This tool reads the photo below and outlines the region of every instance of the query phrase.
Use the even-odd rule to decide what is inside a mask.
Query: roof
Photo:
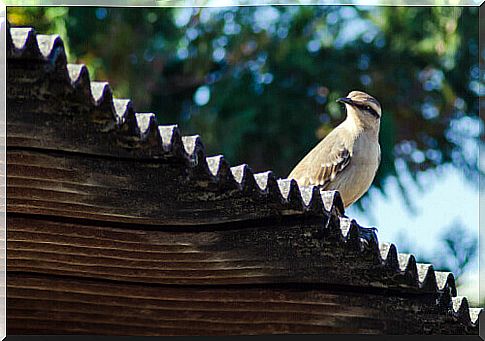
[[[375,229],[365,228],[346,216],[340,194],[334,191],[320,192],[315,186],[300,186],[293,180],[279,179],[271,172],[254,173],[247,164],[231,167],[222,155],[207,156],[200,136],[183,136],[176,125],[158,126],[155,113],[137,113],[130,100],[114,98],[109,83],[91,81],[85,65],[68,64],[62,40],[56,35],[39,35],[31,28],[8,28],[7,34],[7,98],[8,216],[18,219],[30,215],[37,217],[57,217],[69,222],[81,221],[126,229],[132,227],[178,234],[187,232],[197,245],[215,254],[251,256],[252,270],[227,262],[232,276],[222,275],[218,268],[207,265],[203,275],[188,274],[185,268],[174,263],[171,275],[139,269],[139,277],[131,277],[134,281],[176,285],[292,284],[301,283],[327,286],[337,291],[350,289],[354,292],[376,292],[388,297],[414,297],[423,299],[422,308],[436,319],[440,318],[462,332],[477,334],[479,308],[470,308],[466,298],[457,296],[454,274],[434,270],[433,265],[417,263],[414,255],[399,253],[394,244],[379,243]],[[126,279],[124,274],[115,269],[109,275],[96,273],[99,278]],[[8,271],[20,271],[21,266],[13,261],[9,263]],[[70,275],[79,275],[79,268],[72,267]],[[199,241],[197,233],[206,233]]]

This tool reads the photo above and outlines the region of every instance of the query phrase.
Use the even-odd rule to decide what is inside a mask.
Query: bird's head
[[[351,91],[346,97],[337,99],[337,102],[345,104],[347,109],[348,115],[354,115],[361,121],[367,125],[379,125],[379,123],[382,113],[381,105],[375,98],[368,94],[364,92],[360,91]]]

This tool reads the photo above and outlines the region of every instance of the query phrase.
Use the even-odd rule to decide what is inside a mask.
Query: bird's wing
[[[321,161],[320,165],[316,164],[315,167],[315,171],[311,173],[315,174],[313,180],[315,184],[324,187],[330,182],[334,180],[337,175],[347,167],[351,160],[351,156],[349,150],[342,145],[341,148],[337,148],[327,155],[325,159]]]
[[[349,165],[352,155],[351,149],[344,144],[340,136],[333,131],[329,135],[316,146],[293,170],[288,177],[297,180],[298,183],[305,186],[310,185],[317,185],[324,188],[341,172]]]

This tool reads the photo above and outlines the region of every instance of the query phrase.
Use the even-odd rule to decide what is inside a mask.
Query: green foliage
[[[93,77],[99,80],[110,80],[117,96],[131,98],[138,110],[158,112],[160,123],[179,123],[184,133],[200,133],[210,153],[223,153],[232,164],[247,163],[256,171],[271,169],[284,178],[302,156],[344,118],[343,109],[334,100],[355,89],[363,89],[379,99],[384,109],[381,132],[382,163],[374,185],[381,189],[386,176],[399,176],[395,160],[400,160],[413,175],[449,162],[464,169],[470,181],[477,181],[476,146],[481,125],[478,116],[478,8],[441,8],[318,6],[247,7],[190,9],[184,8],[100,8],[81,7],[61,8],[8,8],[8,19],[15,25],[33,25],[40,31],[60,33],[69,44],[71,62],[87,63]]]

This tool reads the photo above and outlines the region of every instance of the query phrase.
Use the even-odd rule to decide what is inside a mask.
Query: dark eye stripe
[[[371,107],[367,105],[358,105],[359,108],[363,110],[369,111],[373,116],[378,117],[379,117],[378,113]]]
[[[378,113],[373,109],[370,107],[369,106],[367,110],[371,112],[374,116],[379,117]]]

